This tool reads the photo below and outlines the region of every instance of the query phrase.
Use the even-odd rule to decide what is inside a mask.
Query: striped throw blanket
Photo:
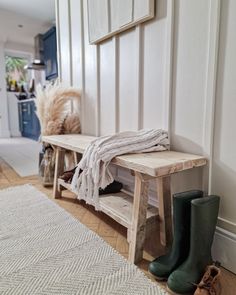
[[[110,136],[103,136],[96,139],[89,145],[85,151],[81,160],[77,166],[72,182],[72,189],[77,194],[79,199],[84,199],[88,204],[92,204],[99,211],[99,188],[104,188],[114,180],[114,179],[108,167],[111,160],[115,157],[123,154],[132,153],[141,153],[167,150],[169,147],[168,133],[166,131],[159,129],[151,129],[152,130],[129,131],[123,132]]]

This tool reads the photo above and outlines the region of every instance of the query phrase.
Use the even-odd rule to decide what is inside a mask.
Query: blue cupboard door
[[[44,60],[46,67],[46,79],[49,80],[56,78],[58,76],[57,59],[57,51],[56,32],[56,28],[54,27],[49,30],[49,31],[45,33],[43,37],[44,47]]]
[[[36,108],[35,103],[34,101],[27,101],[29,102],[20,103],[22,104],[19,103],[20,123],[21,132],[23,137],[32,138],[30,139],[38,140],[40,135],[40,124],[37,116],[35,112]]]
[[[31,107],[30,102],[25,102],[21,103],[21,108],[22,116],[23,120],[26,120],[27,121],[31,119]]]
[[[32,113],[31,120],[32,124],[31,127],[32,129],[31,134],[31,138],[37,140],[39,139],[41,129],[40,131],[40,125],[39,120],[35,112],[36,111],[36,107],[34,101],[32,101],[31,104],[31,115]]]
[[[31,106],[30,102],[22,102],[21,105],[21,109],[22,129],[22,134],[24,137],[28,137],[31,138],[32,123],[31,116],[32,118]]]

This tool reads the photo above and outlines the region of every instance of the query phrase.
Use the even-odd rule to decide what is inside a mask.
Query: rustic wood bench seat
[[[173,151],[164,151],[162,152],[157,152],[137,154],[129,154],[115,157],[112,161],[113,164],[122,167],[132,170],[135,176],[135,180],[134,197],[127,192],[122,191],[121,193],[100,196],[100,207],[103,212],[127,228],[127,237],[129,244],[129,260],[135,263],[142,259],[143,252],[143,248],[146,232],[157,218],[160,224],[160,240],[163,245],[167,245],[170,240],[172,235],[171,216],[171,202],[170,179],[171,174],[198,167],[205,165],[207,161],[205,157]],[[54,181],[53,194],[55,198],[59,198],[63,189],[71,190],[70,184],[66,183],[58,177],[64,172],[64,154],[67,150],[75,152],[74,153],[77,162],[86,148],[96,137],[84,135],[53,135],[51,136],[43,136],[42,141],[51,145],[55,148],[56,154],[56,160]],[[157,186],[158,204],[158,208],[148,205],[148,187],[150,179],[155,179]]]

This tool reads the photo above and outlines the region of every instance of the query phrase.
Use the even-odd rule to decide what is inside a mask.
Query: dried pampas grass
[[[81,95],[79,90],[71,87],[67,88],[63,87],[59,84],[53,85],[47,85],[44,89],[40,86],[37,87],[36,92],[36,113],[39,119],[41,127],[41,136],[53,135],[62,134],[76,134],[81,132],[80,124],[80,120],[78,112],[80,99]],[[67,151],[65,155],[65,160],[67,169],[71,169],[75,165],[74,160],[73,153]],[[72,105],[74,106],[73,111],[72,110]]]
[[[57,85],[47,85],[45,89],[40,86],[37,87],[36,92],[36,112],[40,122],[41,128],[41,136],[48,135],[76,133],[80,133],[80,122],[78,113],[71,113],[71,102],[72,100],[79,104],[80,96],[81,96],[80,91],[72,87],[66,88],[60,85],[56,84]]]
[[[63,124],[64,129],[64,133],[66,134],[70,133],[72,134],[76,134],[81,132],[80,121],[79,115],[75,113],[74,113],[69,116],[66,117]]]

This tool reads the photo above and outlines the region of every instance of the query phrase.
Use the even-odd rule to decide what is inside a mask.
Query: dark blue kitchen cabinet
[[[40,124],[35,112],[36,107],[35,106],[35,102],[33,101],[26,101],[24,102],[18,102],[19,118],[19,124],[21,133],[23,137],[27,137],[35,140],[39,140],[38,139],[40,135]]]
[[[51,80],[57,78],[58,74],[57,55],[57,50],[56,33],[56,29],[57,28],[53,27],[43,35],[44,53],[45,70],[46,76],[46,80]]]

